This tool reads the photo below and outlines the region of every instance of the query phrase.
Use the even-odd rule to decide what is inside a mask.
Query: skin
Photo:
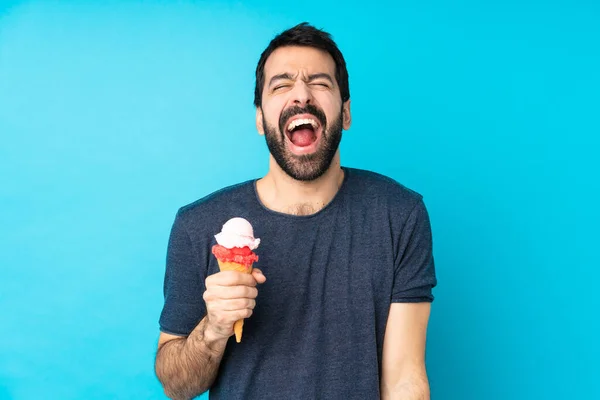
[[[160,333],[156,365],[157,376],[162,383],[168,396],[174,399],[187,399],[208,390],[214,381],[228,338],[233,335],[233,323],[238,319],[251,317],[259,285],[267,280],[260,270],[254,269],[252,276],[230,271],[217,273],[206,278],[206,291],[203,296],[208,313],[188,337]],[[299,171],[304,168],[300,157],[318,153],[324,143],[323,131],[318,143],[304,149],[293,146],[280,129],[280,116],[291,107],[304,107],[308,104],[315,106],[324,114],[327,126],[332,126],[334,121],[340,121],[343,130],[349,130],[351,123],[350,101],[342,102],[339,88],[335,79],[335,63],[329,54],[313,48],[290,46],[276,49],[265,63],[265,85],[263,89],[262,104],[256,111],[256,126],[260,135],[273,134],[270,140],[283,141],[284,155]],[[390,308],[384,341],[381,386],[381,399],[429,400],[429,388],[424,360],[426,333],[430,310],[429,303],[415,304],[393,303]],[[340,166],[340,154],[337,150],[319,178],[307,181],[294,179],[283,170],[271,154],[268,173],[257,182],[258,196],[265,206],[276,211],[298,215],[306,215],[319,211],[332,200],[342,183],[344,174]]]
[[[244,274],[232,271],[224,271],[209,276],[206,280],[206,290],[203,295],[208,313],[187,337],[178,336],[160,332],[155,367],[155,372],[164,389],[165,394],[170,398],[180,400],[190,399],[208,390],[213,383],[228,340],[234,334],[233,325],[236,320],[250,317],[255,306],[255,300],[258,293],[256,286],[267,280],[259,269],[253,268],[252,274]]]
[[[256,123],[258,134],[265,135],[264,120],[271,126],[278,127],[281,113],[287,108],[297,106],[303,107],[310,103],[323,111],[329,124],[339,118],[342,112],[342,128],[347,131],[351,125],[350,100],[342,103],[339,87],[335,79],[335,63],[329,54],[313,48],[292,46],[279,48],[272,53],[265,65],[265,85],[262,98],[262,106],[256,110]],[[261,200],[267,207],[280,212],[296,214],[316,213],[333,199],[343,180],[343,172],[340,166],[340,154],[338,150],[335,154],[327,171],[320,177],[312,181],[297,181],[286,174],[271,155],[269,161],[269,172],[257,182],[257,190]],[[286,73],[292,79],[271,79]],[[290,153],[298,155],[291,147],[286,139],[286,147]],[[320,76],[316,79],[309,79],[313,76]],[[329,80],[323,76],[330,76]]]
[[[384,340],[382,366],[382,374],[380,388],[382,400],[430,400],[430,391],[425,362],[426,336],[431,307],[431,303],[393,303],[390,308]]]

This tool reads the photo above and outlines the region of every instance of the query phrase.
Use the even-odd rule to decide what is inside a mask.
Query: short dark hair
[[[325,51],[330,54],[335,63],[335,77],[340,90],[342,102],[346,102],[350,97],[349,89],[348,74],[344,57],[329,33],[310,25],[306,22],[303,22],[283,32],[272,39],[268,46],[261,55],[256,70],[256,80],[254,100],[254,105],[259,108],[262,104],[262,96],[265,78],[264,73],[264,69],[267,58],[279,47],[290,46],[302,46],[311,47]]]

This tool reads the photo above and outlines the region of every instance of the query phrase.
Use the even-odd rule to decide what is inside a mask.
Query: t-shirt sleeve
[[[394,277],[391,302],[432,302],[434,298],[432,290],[437,284],[432,248],[432,235],[429,216],[424,202],[420,200],[412,210],[403,227],[397,242]]]
[[[182,219],[179,211],[172,226],[168,243],[163,290],[164,298],[164,303],[159,321],[160,331],[176,335],[188,335],[202,319],[206,313],[206,307],[202,296],[205,290],[204,274],[201,272],[207,270],[207,266],[201,264],[199,255],[195,252],[193,243]]]

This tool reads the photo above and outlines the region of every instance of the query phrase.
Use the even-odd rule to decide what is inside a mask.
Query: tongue
[[[308,128],[304,129],[299,129],[295,131],[291,134],[291,140],[294,145],[301,147],[309,146],[311,144],[316,140],[316,136],[313,130]]]

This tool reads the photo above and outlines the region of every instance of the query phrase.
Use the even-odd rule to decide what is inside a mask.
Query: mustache
[[[306,106],[302,107],[298,106],[294,106],[287,109],[281,114],[279,122],[279,127],[281,134],[285,134],[285,128],[284,124],[292,117],[296,115],[303,114],[311,114],[316,117],[319,122],[323,128],[323,131],[325,131],[327,120],[324,112],[319,108],[311,104],[307,104]]]

